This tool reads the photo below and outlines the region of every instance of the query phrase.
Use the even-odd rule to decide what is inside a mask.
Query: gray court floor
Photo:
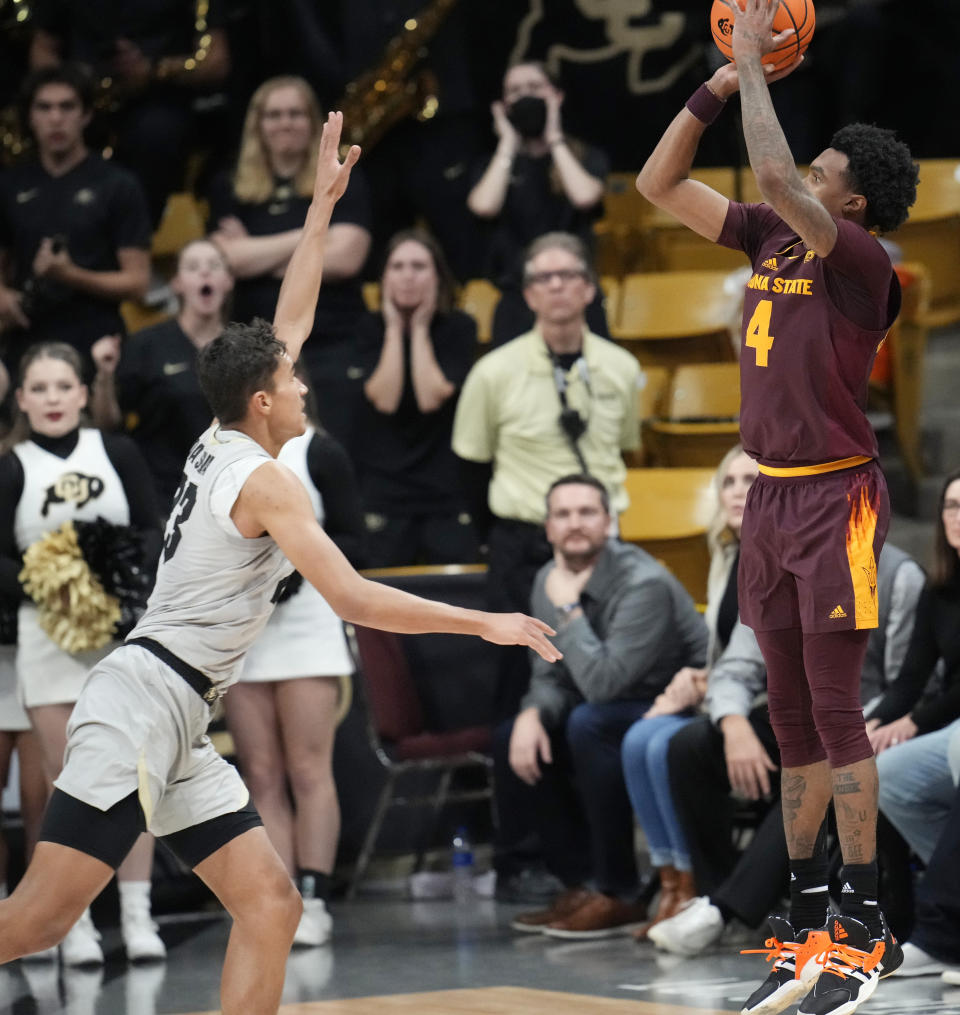
[[[470,987],[519,986],[621,999],[627,1015],[634,1000],[661,1005],[664,1013],[705,1009],[736,1011],[767,971],[762,956],[740,956],[739,949],[761,943],[742,939],[722,943],[698,959],[680,959],[624,938],[587,942],[556,942],[540,936],[514,934],[507,924],[518,908],[481,900],[465,908],[451,901],[412,902],[399,899],[362,898],[350,903],[334,903],[335,937],[331,947],[295,951],[289,961],[283,1002],[290,1003]],[[170,949],[167,963],[130,968],[123,959],[115,929],[105,932],[106,966],[94,971],[14,963],[0,970],[0,1015],[160,1015],[217,1010],[219,969],[229,928],[227,919],[208,913],[162,920],[161,932]],[[919,1015],[960,1015],[960,989],[942,984],[937,976],[884,982],[860,1012]]]

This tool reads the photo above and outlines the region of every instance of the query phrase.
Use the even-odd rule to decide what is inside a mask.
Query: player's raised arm
[[[776,115],[768,89],[768,82],[778,76],[765,74],[764,55],[783,41],[791,32],[772,35],[772,26],[778,0],[745,0],[746,8],[736,13],[732,43],[741,95],[742,125],[751,167],[764,200],[794,229],[808,247],[821,256],[828,255],[836,242],[837,226],[830,213],[819,200],[807,191],[796,169],[794,159]]]
[[[333,207],[346,190],[350,173],[360,154],[359,146],[353,145],[342,162],[338,154],[342,127],[342,112],[330,112],[324,125],[319,144],[316,175],[312,200],[308,210],[301,237],[291,257],[283,279],[274,319],[274,328],[278,339],[284,343],[292,361],[298,360],[301,347],[312,329],[321,280],[325,243]]]
[[[317,522],[302,483],[289,469],[276,462],[263,464],[246,479],[232,514],[238,529],[246,535],[267,531],[297,570],[318,589],[341,619],[366,626],[402,633],[448,632],[475,635],[495,644],[528,646],[550,663],[562,658],[547,636],[556,633],[540,620],[518,613],[494,613],[465,609],[426,599],[360,577]]]
[[[689,179],[689,175],[701,137],[711,122],[723,109],[727,98],[736,91],[736,76],[725,73],[728,68],[720,68],[709,81],[698,89],[671,123],[644,165],[636,180],[637,190],[653,204],[669,212],[690,228],[711,241],[716,241],[723,227],[729,202],[727,198],[701,182]]]
[[[726,217],[729,199],[689,176],[700,140],[705,131],[722,112],[728,99],[740,88],[736,66],[728,64],[721,67],[690,98],[668,128],[638,175],[636,183],[638,191],[652,203],[669,212],[690,228],[711,241],[718,239]],[[760,66],[760,78],[766,82],[776,81],[792,72],[799,65],[797,61],[777,71],[771,66]],[[770,36],[771,46],[778,45],[787,35]],[[791,158],[790,166],[796,176]]]

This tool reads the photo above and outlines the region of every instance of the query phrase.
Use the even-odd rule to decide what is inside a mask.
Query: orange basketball
[[[766,54],[763,63],[772,63],[778,68],[788,65],[806,50],[813,35],[815,24],[815,14],[812,0],[780,0],[773,24],[773,34],[792,28],[796,31],[782,45]],[[721,0],[714,0],[711,12],[711,32],[716,45],[728,60],[733,61],[732,38],[735,15],[729,6]],[[737,7],[742,10],[744,6],[743,0],[736,0]]]

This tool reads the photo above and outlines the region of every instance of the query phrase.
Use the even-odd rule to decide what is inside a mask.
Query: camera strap
[[[579,446],[579,438],[570,430],[571,422],[578,428],[580,436],[586,431],[587,425],[578,412],[569,405],[567,397],[567,374],[556,355],[551,351],[550,356],[553,367],[553,375],[561,407],[560,424],[583,475],[590,475],[584,456]],[[580,355],[574,364],[580,374],[589,396],[590,392],[590,382],[588,366],[584,357]]]

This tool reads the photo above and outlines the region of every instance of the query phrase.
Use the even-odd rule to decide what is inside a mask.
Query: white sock
[[[122,915],[128,911],[145,911],[149,914],[151,910],[151,903],[150,896],[152,883],[148,880],[136,881],[130,880],[118,881],[118,886],[121,910]]]

